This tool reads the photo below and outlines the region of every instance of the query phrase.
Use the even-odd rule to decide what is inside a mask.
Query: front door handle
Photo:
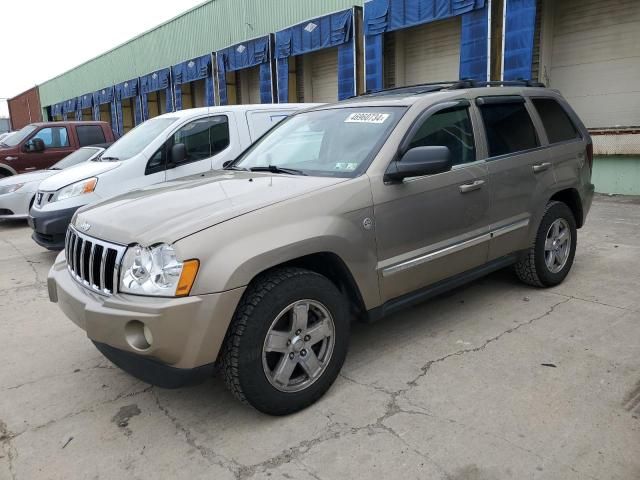
[[[477,180],[473,182],[468,184],[464,184],[459,187],[461,193],[466,193],[481,189],[485,182],[484,180]]]
[[[543,162],[545,163],[538,164],[533,166],[533,169],[534,173],[538,173],[543,172],[547,170],[551,167],[552,164],[549,162]]]

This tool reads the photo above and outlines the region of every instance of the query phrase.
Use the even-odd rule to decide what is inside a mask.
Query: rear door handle
[[[473,182],[468,184],[464,184],[459,187],[460,192],[462,193],[466,193],[481,189],[485,182],[484,180],[477,180]]]
[[[545,163],[538,164],[533,166],[533,169],[534,173],[538,173],[543,172],[547,170],[551,167],[552,164],[549,162],[543,162]]]

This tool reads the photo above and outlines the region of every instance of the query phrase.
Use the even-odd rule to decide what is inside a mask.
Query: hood
[[[0,187],[2,186],[13,185],[19,183],[23,183],[25,184],[33,182],[40,182],[45,179],[59,172],[55,170],[40,170],[37,171],[21,174],[11,176],[0,179]]]
[[[88,161],[62,170],[41,183],[39,188],[41,191],[52,192],[71,184],[89,178],[94,177],[118,167],[123,162],[110,162]]]
[[[159,242],[172,242],[198,231],[252,211],[316,190],[348,180],[344,178],[278,175],[266,173],[231,171],[218,171],[199,180],[176,181],[162,184],[131,192],[80,210],[73,224],[77,225],[88,224],[87,234],[97,238],[122,244],[137,243],[148,245]]]
[[[0,144],[0,161],[3,161],[5,155],[21,153],[20,152],[19,146],[8,147],[2,146]]]

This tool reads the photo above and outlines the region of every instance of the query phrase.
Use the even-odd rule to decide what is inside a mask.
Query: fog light
[[[151,346],[153,339],[150,331],[146,325],[137,320],[132,320],[125,325],[125,336],[128,343],[134,350],[144,351],[148,350]]]
[[[143,330],[143,334],[145,339],[149,345],[150,347],[153,343],[153,336],[151,331],[147,325],[144,325]]]

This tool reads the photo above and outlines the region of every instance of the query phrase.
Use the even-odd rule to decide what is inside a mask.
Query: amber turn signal
[[[196,278],[199,267],[199,260],[194,259],[184,261],[181,275],[177,286],[175,296],[184,296],[189,295],[191,289]]]

